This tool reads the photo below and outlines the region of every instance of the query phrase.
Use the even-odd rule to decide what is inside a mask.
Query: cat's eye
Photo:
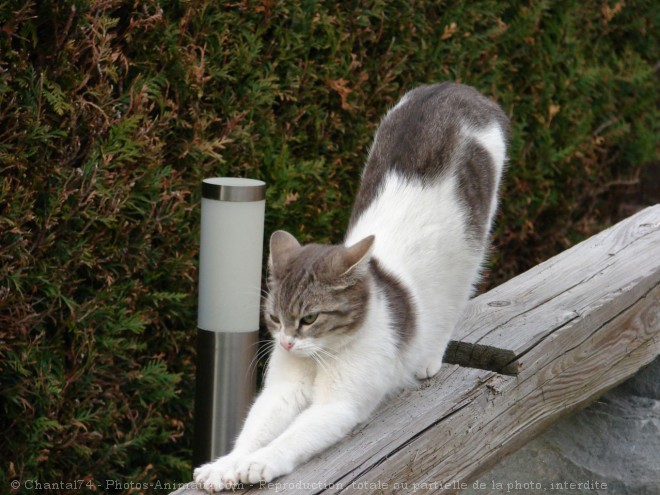
[[[280,319],[274,314],[270,313],[272,314],[269,314],[269,318],[275,323],[278,324],[280,323]]]
[[[317,319],[318,317],[318,313],[310,313],[310,314],[303,316],[300,320],[302,324],[306,325],[310,325],[314,323]]]

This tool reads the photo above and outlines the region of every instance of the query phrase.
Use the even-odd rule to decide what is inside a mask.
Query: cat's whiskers
[[[264,349],[260,347],[257,351],[248,366],[249,375],[250,379],[252,379],[257,368],[259,362],[263,356]]]
[[[333,367],[328,363],[328,358],[337,360],[337,355],[322,347],[318,345],[314,345],[312,350],[311,355],[314,360],[319,366],[326,374],[331,375]]]
[[[260,297],[264,303],[265,302],[269,300],[268,299],[270,298],[270,290],[268,287],[267,289],[261,288],[260,291]]]
[[[248,368],[250,375],[250,379],[252,379],[257,369],[259,361],[260,361],[270,353],[274,346],[274,341],[270,339],[266,340],[260,340],[251,346],[263,344],[263,346],[260,346],[256,353],[254,358],[251,361]],[[267,373],[270,362],[267,360],[265,366],[264,373]]]
[[[327,364],[322,357],[322,356],[314,352],[313,351],[310,355],[310,356],[314,361],[317,365],[326,374],[330,374],[329,368],[328,368]]]
[[[337,354],[334,353],[329,350],[324,348],[320,346],[316,346],[314,351],[325,357],[328,357],[337,360],[338,358]]]

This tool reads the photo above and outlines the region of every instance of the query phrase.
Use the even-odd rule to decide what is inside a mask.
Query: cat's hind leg
[[[415,358],[417,363],[415,374],[416,378],[420,380],[424,380],[434,377],[440,370],[444,360],[444,354],[450,338],[451,331],[446,328],[436,325],[428,334],[421,337],[423,343],[423,347],[417,350]],[[449,328],[453,328],[452,324]]]
[[[429,360],[425,361],[425,364],[418,368],[415,374],[416,378],[420,380],[425,380],[431,378],[437,374],[440,370],[442,366],[443,360],[443,353],[433,357]]]

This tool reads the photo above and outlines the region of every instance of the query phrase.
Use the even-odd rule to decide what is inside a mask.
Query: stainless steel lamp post
[[[197,360],[193,460],[194,467],[210,461],[230,451],[254,396],[256,384],[256,374],[249,371],[257,352],[260,305],[265,199],[265,183],[257,180],[237,178],[210,178],[202,182],[201,231],[199,273]]]

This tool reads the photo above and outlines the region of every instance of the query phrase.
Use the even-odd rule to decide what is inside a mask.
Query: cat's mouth
[[[303,357],[311,357],[315,353],[314,346],[309,346],[306,342],[296,339],[291,342],[284,342],[280,341],[280,346],[289,353],[296,356]]]
[[[321,366],[323,366],[337,358],[336,352],[334,352],[308,339],[304,339],[287,336],[281,336],[277,339],[279,345],[288,353],[296,357],[313,359],[316,362]]]

